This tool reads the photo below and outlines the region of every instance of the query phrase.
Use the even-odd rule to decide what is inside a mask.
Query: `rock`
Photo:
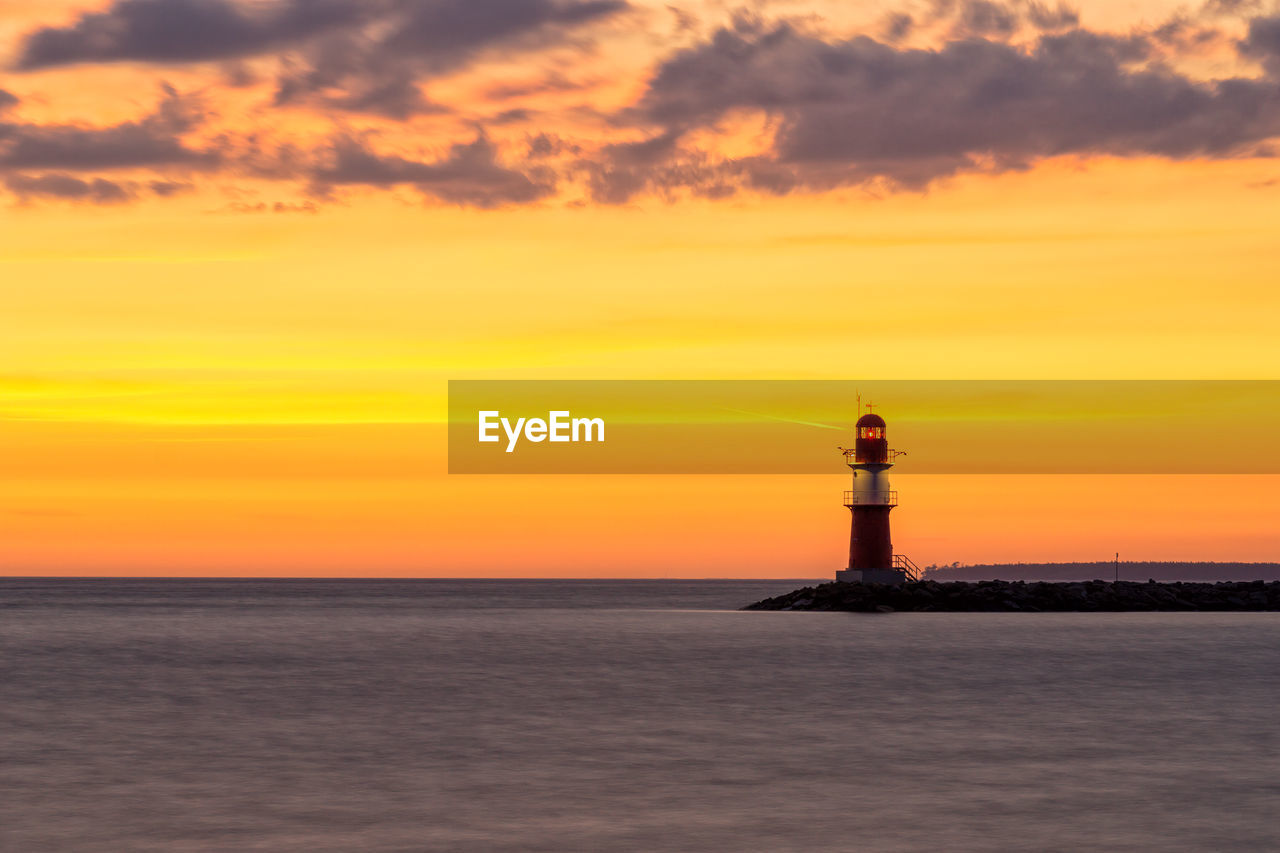
[[[1068,583],[984,581],[975,583],[926,581],[905,583],[901,586],[834,582],[806,588],[747,606],[743,610],[799,610],[889,613],[898,612],[1061,612],[1192,611],[1197,610],[1230,611],[1280,610],[1280,582],[1160,583],[1094,581]]]

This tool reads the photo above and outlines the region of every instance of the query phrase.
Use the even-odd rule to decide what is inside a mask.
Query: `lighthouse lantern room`
[[[852,470],[852,489],[844,493],[844,505],[850,509],[852,516],[848,568],[836,572],[837,581],[851,582],[900,584],[907,580],[918,580],[919,574],[913,563],[903,555],[894,555],[890,532],[890,513],[898,503],[898,493],[890,488],[888,473],[896,457],[904,453],[888,448],[886,421],[881,416],[869,411],[858,419],[855,428],[855,445],[853,449],[841,448],[847,463]]]

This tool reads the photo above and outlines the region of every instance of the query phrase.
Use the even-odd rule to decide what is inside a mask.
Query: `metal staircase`
[[[895,554],[892,558],[892,565],[894,569],[903,571],[909,581],[920,581],[923,575],[920,569],[907,555]]]

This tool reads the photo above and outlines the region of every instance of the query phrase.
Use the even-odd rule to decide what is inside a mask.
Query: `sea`
[[[745,604],[801,586],[798,581],[372,580],[7,580],[0,581],[0,848],[4,851],[453,851],[457,853],[657,851],[948,851],[1280,851],[1280,613],[867,614],[736,611]]]

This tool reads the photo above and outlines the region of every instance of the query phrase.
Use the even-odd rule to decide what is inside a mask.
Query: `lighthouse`
[[[902,584],[907,579],[916,580],[920,576],[913,563],[903,555],[894,555],[890,532],[890,513],[898,503],[898,493],[891,489],[888,474],[893,459],[904,452],[889,449],[885,419],[871,411],[858,418],[855,428],[855,445],[853,449],[841,448],[847,464],[852,470],[852,490],[844,492],[844,504],[852,514],[848,568],[836,572],[836,581]]]

